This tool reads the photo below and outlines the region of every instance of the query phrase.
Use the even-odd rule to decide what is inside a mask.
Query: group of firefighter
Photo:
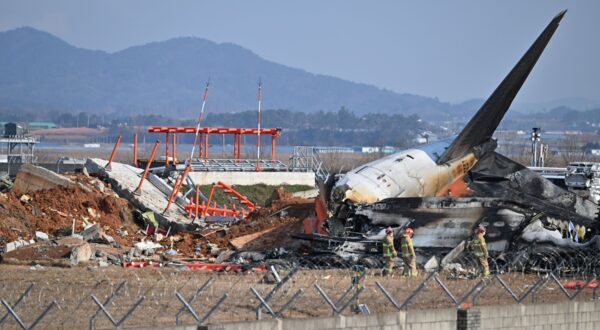
[[[474,237],[469,243],[470,250],[477,259],[483,276],[487,278],[490,274],[488,260],[488,252],[486,242],[484,237],[486,232],[485,227],[480,224],[475,231]],[[401,240],[401,251],[404,264],[403,272],[403,276],[410,276],[414,277],[418,275],[416,264],[416,256],[413,244],[412,237],[414,232],[412,228],[406,227]],[[387,227],[385,231],[386,235],[383,240],[382,244],[383,248],[383,254],[386,263],[382,274],[390,276],[393,272],[394,260],[397,256],[397,252],[394,246],[394,235],[392,227]]]

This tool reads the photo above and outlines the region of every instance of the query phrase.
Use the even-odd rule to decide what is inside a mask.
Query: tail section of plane
[[[565,10],[556,15],[524,55],[473,117],[437,161],[438,164],[442,164],[462,156],[471,151],[475,147],[480,145],[491,139],[494,132],[539,58],[555,32],[566,12]]]

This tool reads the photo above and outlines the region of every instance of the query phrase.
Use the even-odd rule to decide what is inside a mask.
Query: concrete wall
[[[522,305],[508,305],[475,307],[465,310],[447,309],[416,310],[361,316],[363,315],[313,318],[289,319],[269,319],[261,321],[240,322],[203,326],[198,329],[217,330],[240,330],[244,329],[261,330],[364,329],[389,329],[422,330],[433,329],[440,330],[511,329],[600,329],[600,302],[579,302],[575,301],[552,304]]]
[[[315,182],[315,176],[313,172],[192,172],[190,175],[196,184],[207,185],[220,181],[230,185],[250,185],[262,183],[269,185],[276,185],[289,184],[314,186]]]
[[[600,328],[600,303],[594,302],[582,302],[575,301],[552,304],[520,305],[511,305],[476,307],[463,311],[458,312],[463,314],[465,318],[459,316],[459,325],[458,329],[589,329],[591,330]]]
[[[318,318],[284,319],[267,320],[252,322],[242,322],[213,325],[201,328],[213,330],[240,330],[244,329],[259,330],[293,330],[334,329],[348,329],[352,330],[357,329],[373,330],[378,329],[389,329],[424,330],[430,329],[443,330],[455,330],[457,326],[457,314],[455,309],[440,309],[424,311],[387,313],[362,316],[363,315],[326,317]]]

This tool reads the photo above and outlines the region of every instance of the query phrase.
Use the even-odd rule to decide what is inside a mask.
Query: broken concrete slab
[[[99,224],[94,224],[86,227],[81,234],[81,235],[85,241],[96,240],[94,239],[99,239],[101,235],[101,230]]]
[[[150,182],[162,192],[167,196],[169,196],[172,192],[173,188],[164,180],[158,176],[152,173],[148,173],[147,177],[146,179]],[[178,194],[174,202],[184,205],[188,203],[189,203],[189,199],[186,198]]]
[[[104,160],[95,158],[86,160],[86,167],[89,173],[96,173],[104,177],[109,182],[120,197],[127,199],[136,207],[144,211],[154,211],[157,215],[157,220],[163,225],[168,225],[168,221],[172,221],[186,224],[191,222],[184,210],[180,205],[173,203],[168,211],[163,214],[168,202],[169,196],[155,186],[152,182],[148,181],[144,183],[138,194],[133,194],[139,184],[143,170],[132,166],[116,162],[113,162],[111,171],[106,171],[104,168],[108,162]]]
[[[76,265],[83,262],[88,262],[92,256],[92,250],[90,244],[84,242],[84,243],[81,244],[74,247],[71,251],[70,259],[72,264]]]
[[[434,256],[433,256],[425,263],[424,268],[427,273],[434,272],[439,268],[439,263],[436,257]]]
[[[449,252],[441,261],[441,267],[444,268],[449,264],[453,262],[465,249],[466,245],[466,241],[461,241],[458,245]]]
[[[74,182],[66,177],[44,168],[29,164],[23,164],[17,174],[13,189],[13,190],[17,195],[21,195],[31,191],[35,191],[45,189],[50,189],[59,186],[65,186],[74,185]]]
[[[9,252],[28,245],[34,244],[36,242],[33,240],[26,240],[20,239],[15,241],[7,243],[4,248],[4,252],[7,253]]]
[[[45,241],[49,240],[49,238],[48,234],[44,233],[45,232],[36,231],[35,234],[37,240],[45,240]]]

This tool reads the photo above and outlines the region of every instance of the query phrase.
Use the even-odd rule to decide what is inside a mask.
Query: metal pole
[[[191,152],[190,157],[190,162],[192,161],[195,149],[195,147],[198,141],[199,130],[200,130],[203,114],[205,107],[208,94],[208,90],[210,83],[210,79],[209,79],[206,84],[201,110],[199,116],[195,133],[194,141]],[[200,158],[201,158],[202,151],[201,153],[202,148],[200,144],[200,146]],[[200,137],[200,141],[202,140]]]
[[[105,167],[106,170],[110,170],[112,162],[116,153],[116,151],[121,140],[122,136],[120,135],[118,135],[118,137],[112,151],[111,155],[107,164]]]
[[[138,155],[137,151],[138,145],[138,132],[134,133],[134,141],[133,158],[133,163],[135,167],[138,167]]]
[[[28,295],[28,294],[31,290],[33,288],[34,284],[30,284],[29,286],[21,295],[15,302],[12,306],[13,309],[15,309],[23,299],[24,297]],[[0,318],[0,323],[1,325],[10,314],[8,311],[1,320]]]
[[[191,165],[189,162],[185,169],[180,178],[180,180],[176,180],[175,185],[173,188],[172,192],[167,205],[163,213],[165,213],[170,207],[174,198],[176,197],[183,183],[184,179],[190,171],[191,169]]]
[[[252,286],[250,289],[259,300],[263,306],[267,309],[274,319],[276,317],[276,313],[273,311],[269,305],[260,295]]]
[[[199,208],[199,189],[200,185],[198,184],[197,183],[195,187],[196,191],[196,194],[195,199],[196,203],[195,208],[195,218],[198,218]]]
[[[239,160],[241,159],[241,150],[242,140],[242,136],[240,135],[238,135],[238,152],[237,156],[238,162],[239,164]]]
[[[235,161],[236,157],[236,148],[237,136],[235,133],[233,136],[233,158]]]
[[[172,141],[173,159],[173,165],[177,166],[177,160],[176,147],[176,143],[177,137],[176,139],[176,134],[177,133],[173,132]]]
[[[199,150],[198,157],[200,161],[203,157],[203,136],[205,136],[201,133],[199,137],[200,144],[199,142],[198,146],[199,144]]]
[[[139,192],[146,177],[155,155],[159,144],[159,140],[157,140],[154,146],[149,159],[148,159],[145,170],[142,175],[140,182],[138,186],[134,191],[134,194],[139,193]]]
[[[167,130],[166,137],[165,146],[166,144],[165,151],[165,165],[168,165],[169,163],[169,146],[170,142],[169,137],[169,133]]]
[[[314,286],[322,297],[331,308],[332,310],[332,314],[335,315],[339,313],[339,312],[336,306],[335,305],[323,290],[316,284],[314,284]]]
[[[215,189],[216,183],[212,185],[206,205],[202,213],[202,216],[205,217],[207,213],[209,206],[210,208],[210,203]]]
[[[204,153],[204,157],[205,161],[207,160],[208,156],[209,138],[209,133],[207,129],[207,132],[205,136],[205,142]]]
[[[259,78],[258,99],[258,121],[257,142],[257,156],[256,171],[260,171],[260,147],[261,115],[261,111],[262,91],[262,83],[260,79]]]
[[[205,322],[219,307],[228,297],[230,295],[227,293],[225,293],[221,298],[207,313],[203,318],[201,321],[201,324]]]
[[[274,161],[275,155],[275,137],[273,134],[271,137],[271,160]]]

